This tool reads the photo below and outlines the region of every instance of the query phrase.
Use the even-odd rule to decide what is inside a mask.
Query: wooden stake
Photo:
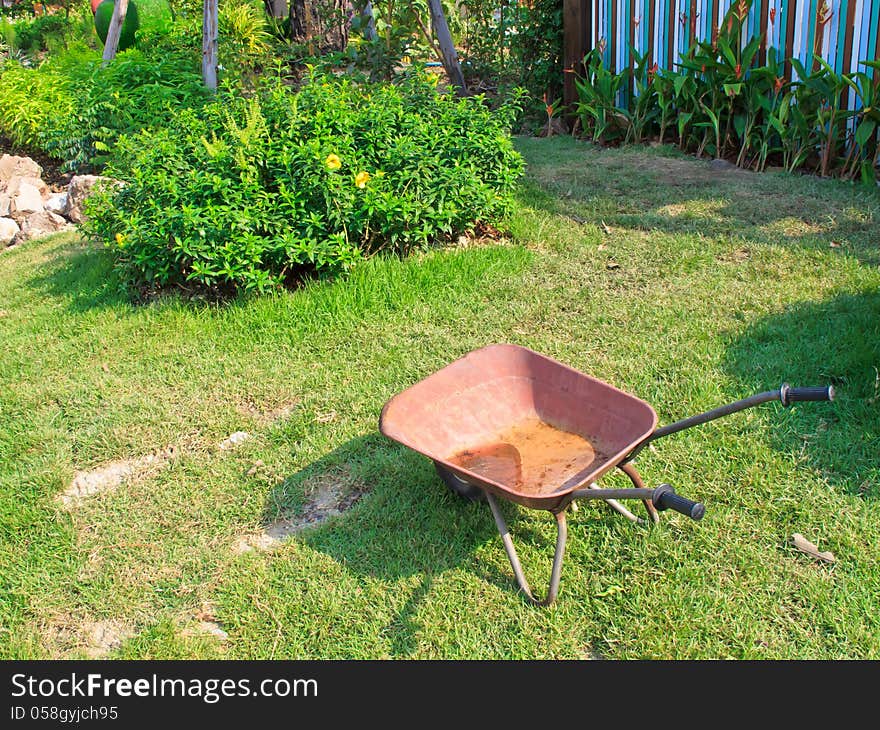
[[[457,91],[460,96],[466,93],[466,86],[457,54],[442,7],[441,0],[428,0],[434,32],[441,50],[443,66],[452,84],[458,87]]]
[[[102,58],[105,63],[114,59],[117,52],[122,29],[126,17],[129,0],[115,0],[114,8],[108,30]]]
[[[203,27],[202,50],[202,75],[205,86],[213,92],[217,87],[217,50],[218,28],[218,0],[203,0]]]

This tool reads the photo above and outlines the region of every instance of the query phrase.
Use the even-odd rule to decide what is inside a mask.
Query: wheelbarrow
[[[455,493],[469,499],[486,499],[492,512],[516,580],[529,601],[537,605],[550,605],[557,597],[567,536],[566,510],[578,500],[602,500],[633,523],[645,522],[622,504],[622,500],[641,500],[651,523],[659,522],[659,512],[670,508],[697,521],[705,515],[704,505],[680,495],[667,483],[648,489],[632,461],[653,440],[777,399],[785,406],[797,401],[831,401],[834,397],[833,386],[797,388],[784,384],[777,390],[764,392],[658,428],[656,411],[645,401],[525,347],[501,343],[475,350],[391,398],[382,409],[379,426],[381,433],[432,460],[441,479]],[[552,512],[557,524],[556,548],[546,598],[536,598],[525,577],[497,498],[507,499],[522,506]],[[633,488],[613,489],[599,488],[596,481],[617,467],[633,482]]]

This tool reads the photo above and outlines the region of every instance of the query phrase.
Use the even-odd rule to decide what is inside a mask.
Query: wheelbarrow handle
[[[652,501],[655,507],[659,510],[671,509],[687,516],[696,521],[702,519],[705,513],[705,506],[701,503],[690,500],[676,493],[673,487],[668,484],[662,484],[654,490]]]
[[[792,388],[788,383],[783,383],[778,390],[766,391],[675,422],[657,429],[651,434],[626,456],[622,463],[630,462],[648,443],[663,437],[764,403],[778,400],[786,407],[797,401],[832,401],[835,397],[835,391],[832,385],[825,386]]]
[[[671,509],[699,521],[705,515],[705,506],[701,503],[695,502],[677,494],[672,486],[668,484],[662,484],[655,488],[597,489],[591,488],[573,491],[571,496],[575,499],[596,500],[606,500],[633,499],[650,500],[656,509],[661,510]]]
[[[833,386],[806,387],[794,388],[785,383],[783,383],[780,389],[779,399],[784,406],[789,406],[792,402],[801,401],[833,401],[835,397],[835,391]]]

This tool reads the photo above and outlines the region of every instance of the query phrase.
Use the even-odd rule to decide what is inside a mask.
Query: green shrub
[[[311,274],[332,275],[348,270],[359,258],[381,250],[401,253],[462,233],[480,222],[494,223],[506,210],[523,165],[507,133],[517,100],[492,113],[479,98],[460,99],[439,93],[427,76],[416,75],[396,85],[357,85],[346,79],[315,76],[295,94],[278,82],[269,83],[249,99],[226,94],[197,113],[189,109],[178,113],[167,127],[122,140],[108,174],[127,182],[123,188],[104,190],[89,200],[87,233],[110,244],[129,282],[157,286],[191,283],[223,290],[266,290]]]
[[[49,67],[29,68],[14,60],[4,62],[0,74],[0,132],[17,145],[39,146],[42,132],[46,128],[49,116],[70,114],[73,108],[73,98],[71,94],[69,80]]]
[[[50,50],[50,47],[63,44],[66,36],[70,34],[76,25],[73,19],[62,14],[54,14],[52,15],[43,15],[28,19],[18,20],[15,24],[15,39],[14,44],[17,49],[31,53]]]
[[[99,55],[93,52],[75,56],[69,55],[57,63],[66,63],[65,73],[74,102],[72,108],[60,108],[49,116],[39,142],[41,147],[52,156],[65,161],[65,168],[73,170],[99,167],[110,159],[117,139],[123,134],[131,134],[168,123],[175,111],[188,107],[199,107],[208,100],[195,59],[181,54],[167,53],[163,58],[151,60],[134,48],[119,54],[111,64],[103,65]]]

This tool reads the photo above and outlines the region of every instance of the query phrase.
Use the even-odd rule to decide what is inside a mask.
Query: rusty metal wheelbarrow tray
[[[542,606],[553,602],[557,596],[567,533],[565,512],[575,499],[601,499],[633,522],[642,522],[618,500],[641,499],[652,522],[658,522],[658,510],[673,509],[698,520],[705,514],[703,505],[680,496],[668,483],[653,489],[646,488],[631,459],[651,440],[775,399],[787,405],[796,400],[832,400],[833,388],[790,388],[786,383],[777,391],[768,391],[657,429],[657,415],[648,403],[613,386],[527,348],[509,344],[497,344],[472,351],[391,398],[382,409],[379,426],[381,433],[431,459],[447,486],[461,494],[480,495],[489,503],[516,579],[529,600]],[[536,600],[526,580],[496,496],[529,508],[551,511],[557,522],[556,550],[547,596]],[[635,486],[627,489],[600,489],[595,482],[615,467],[626,473]]]
[[[530,508],[557,511],[571,502],[575,490],[599,479],[653,433],[658,419],[651,405],[610,385],[524,347],[509,345],[494,345],[471,352],[392,398],[384,407],[380,420],[381,433],[424,455],[468,483]],[[472,447],[512,442],[521,453],[530,438],[538,442],[534,447],[543,451],[533,455],[540,464],[520,465],[519,479],[496,460],[494,471],[484,458],[478,471],[468,467]],[[554,456],[562,463],[552,472],[562,480],[557,483],[539,479],[541,467]],[[547,454],[567,446],[582,452],[568,469],[564,453]]]

